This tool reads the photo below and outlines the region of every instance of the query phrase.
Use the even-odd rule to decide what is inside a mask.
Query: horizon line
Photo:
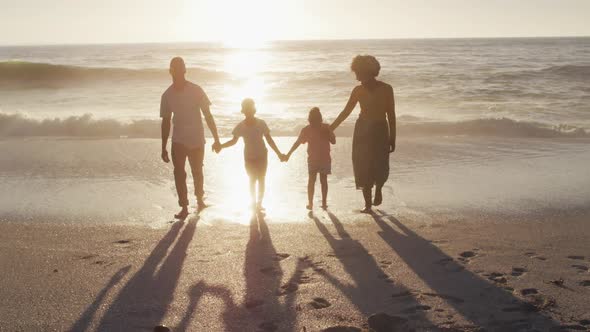
[[[262,43],[297,42],[319,42],[348,41],[382,41],[405,40],[466,40],[517,39],[547,39],[570,38],[590,38],[590,35],[551,35],[547,36],[489,36],[467,37],[408,37],[386,38],[343,38],[323,39],[319,38],[303,39],[283,39],[267,40]],[[101,42],[79,43],[75,42],[69,43],[44,43],[0,44],[0,47],[27,47],[50,46],[89,46],[112,45],[154,45],[177,44],[196,44],[201,43],[220,44],[224,44],[224,40],[195,40],[191,41],[183,40],[177,41],[149,41],[127,42]]]

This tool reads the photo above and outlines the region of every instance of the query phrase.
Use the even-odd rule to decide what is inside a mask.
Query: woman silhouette
[[[395,105],[393,88],[388,84],[376,79],[380,70],[380,65],[375,57],[368,55],[357,55],[351,63],[351,69],[356,75],[356,79],[362,83],[354,88],[344,109],[332,124],[330,129],[335,130],[351,113],[358,102],[360,105],[360,113],[355,125],[353,140],[352,158],[355,181],[357,189],[362,189],[365,202],[365,207],[361,212],[370,214],[372,205],[379,206],[382,202],[382,188],[389,175],[389,153],[395,152],[396,132]],[[372,200],[372,186],[376,186],[374,202]]]

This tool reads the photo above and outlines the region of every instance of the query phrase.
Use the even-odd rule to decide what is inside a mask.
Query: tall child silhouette
[[[264,139],[282,161],[284,157],[277,147],[270,134],[270,131],[265,121],[255,117],[256,109],[254,100],[248,98],[243,100],[241,113],[242,112],[246,118],[236,126],[232,132],[233,138],[215,149],[218,153],[223,149],[235,145],[241,136],[244,141],[244,151],[245,167],[250,179],[250,189],[253,207],[259,210],[264,209],[262,205],[265,189],[265,179],[268,161],[268,151]],[[258,195],[256,195],[256,184],[258,184]]]

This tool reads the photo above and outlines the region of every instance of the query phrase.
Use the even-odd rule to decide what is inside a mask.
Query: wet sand
[[[249,225],[222,223],[212,225],[202,224],[196,215],[183,222],[156,229],[140,226],[124,226],[84,223],[0,222],[1,300],[0,331],[149,331],[161,323],[176,331],[355,331],[372,328],[377,331],[483,331],[550,331],[590,329],[590,276],[589,211],[551,212],[510,218],[498,215],[464,215],[450,219],[435,215],[423,216],[395,211],[378,211],[373,216],[363,215],[343,218],[335,213],[319,211],[298,223],[267,223],[263,215],[254,216]]]

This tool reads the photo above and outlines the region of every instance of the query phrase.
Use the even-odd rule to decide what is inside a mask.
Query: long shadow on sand
[[[548,331],[560,325],[542,311],[544,305],[548,304],[547,299],[536,298],[531,302],[526,302],[516,297],[512,293],[489,282],[469,271],[430,242],[418,235],[393,216],[379,211],[372,215],[375,221],[382,230],[378,233],[386,243],[393,249],[415,274],[425,282],[433,291],[432,295],[443,299],[460,314],[477,326],[492,331],[515,331],[536,329],[542,331]]]
[[[324,277],[345,295],[358,310],[365,315],[383,312],[401,317],[408,318],[410,325],[420,330],[434,327],[426,316],[425,311],[432,309],[417,302],[410,290],[401,285],[394,282],[383,270],[375,259],[359,241],[352,238],[335,215],[328,213],[330,219],[335,228],[339,238],[332,235],[326,226],[314,215],[310,213],[310,217],[329,244],[333,251],[333,255],[340,261],[345,271],[352,279],[352,283],[345,283],[320,267],[315,271]],[[381,262],[381,264],[392,264],[389,262]]]
[[[194,235],[198,218],[189,220],[184,228],[185,222],[176,222],[155,247],[142,266],[125,285],[118,294],[98,324],[97,331],[122,331],[151,330],[154,326],[159,325],[173,299],[174,292],[181,273],[182,268],[186,255],[186,251]],[[76,326],[80,328],[71,331],[83,331],[88,327]],[[176,243],[168,253],[168,250],[176,239]],[[182,234],[178,235],[182,228]]]
[[[245,295],[241,304],[236,304],[231,293],[225,286],[211,285],[201,281],[192,286],[189,292],[190,303],[185,314],[175,330],[180,331],[187,331],[191,329],[191,321],[200,318],[195,317],[200,300],[205,294],[221,299],[224,304],[223,318],[225,326],[225,331],[294,331],[294,325],[296,314],[295,306],[297,283],[303,270],[302,262],[298,262],[296,272],[286,284],[281,287],[281,281],[283,274],[279,261],[286,258],[277,253],[272,241],[268,227],[263,214],[257,213],[251,217],[249,240],[245,250],[244,275],[246,284]]]
[[[110,280],[107,284],[98,294],[93,302],[87,308],[84,312],[71,328],[70,331],[85,331],[94,318],[101,304],[108,293],[113,287],[119,283],[122,279],[129,271],[131,267],[130,265],[122,268],[113,275]]]

